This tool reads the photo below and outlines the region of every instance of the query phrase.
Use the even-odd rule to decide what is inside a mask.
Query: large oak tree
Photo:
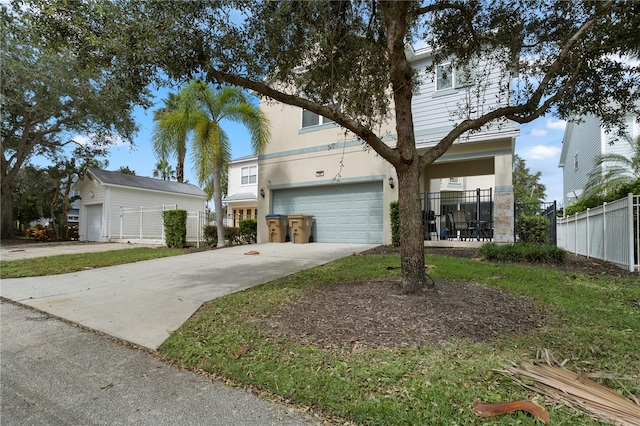
[[[141,84],[129,84],[128,72],[124,69],[115,69],[116,61],[109,61],[110,51],[103,45],[99,52],[82,50],[86,46],[69,43],[63,33],[46,32],[46,38],[41,36],[43,14],[55,13],[44,4],[32,3],[22,6],[16,1],[14,7],[0,6],[3,45],[1,50],[1,98],[2,106],[0,128],[2,136],[2,155],[0,159],[1,213],[1,237],[5,238],[13,236],[12,197],[15,180],[20,170],[36,155],[48,157],[54,162],[63,161],[65,146],[74,145],[78,135],[90,140],[90,145],[103,149],[120,139],[132,142],[132,137],[137,128],[131,113],[136,105],[147,105],[147,92]],[[95,12],[93,8],[78,2],[73,9]],[[64,42],[55,41],[56,37],[64,38]],[[94,22],[100,23],[97,15]]]
[[[117,33],[110,24],[100,31],[90,28],[79,30],[127,47],[120,56],[150,81],[160,68],[169,79],[182,81],[195,76],[212,83],[229,83],[249,89],[262,96],[323,115],[350,131],[394,166],[398,176],[402,258],[402,286],[411,292],[425,285],[419,179],[421,174],[459,138],[501,119],[524,124],[551,112],[564,119],[583,114],[594,114],[610,125],[620,124],[625,113],[634,109],[640,83],[639,68],[619,59],[620,55],[638,50],[640,3],[631,1],[500,0],[483,2],[441,1],[390,1],[364,0],[324,2],[253,2],[221,0],[181,2],[122,0],[120,13],[113,20],[122,27]],[[451,131],[434,146],[417,153],[411,103],[420,77],[406,56],[406,45],[422,42],[433,49],[435,63],[450,58],[459,68],[486,56],[505,71],[502,92],[512,94],[499,102],[487,99],[482,109],[462,108]],[[47,23],[62,28],[80,26],[73,12],[63,10]],[[397,145],[386,145],[376,130],[387,119],[395,124]],[[433,75],[432,67],[424,75]]]

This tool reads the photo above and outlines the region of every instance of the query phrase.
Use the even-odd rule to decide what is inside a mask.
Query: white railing
[[[616,264],[632,272],[640,270],[640,195],[629,194],[625,198],[569,216],[557,219],[557,245],[567,251],[588,257],[595,258]]]
[[[175,205],[164,206],[113,209],[110,213],[108,233],[108,237],[109,241],[120,242],[132,242],[154,244],[165,244],[165,238],[162,211],[177,209]],[[187,212],[187,234],[186,239],[188,244],[195,244],[198,248],[205,241],[204,236],[203,229],[207,222],[207,213],[200,211]]]

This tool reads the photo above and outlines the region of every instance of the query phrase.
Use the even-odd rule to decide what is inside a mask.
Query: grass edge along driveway
[[[33,277],[40,276],[55,275],[75,272],[83,270],[117,265],[184,254],[184,250],[176,248],[158,247],[141,247],[137,248],[129,248],[125,250],[116,250],[101,252],[59,255],[27,259],[7,261],[0,261],[0,279]]]

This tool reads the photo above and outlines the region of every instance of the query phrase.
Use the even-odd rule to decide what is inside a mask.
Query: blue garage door
[[[382,182],[374,182],[362,184],[338,184],[330,186],[298,188],[274,191],[272,212],[282,214],[309,214],[314,216],[314,225],[312,229],[313,240],[319,242],[341,242],[382,244],[383,205]]]

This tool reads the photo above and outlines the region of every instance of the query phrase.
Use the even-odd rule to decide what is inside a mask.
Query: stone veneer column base
[[[512,191],[498,192],[496,190],[494,202],[494,235],[493,242],[498,243],[514,243],[514,195]]]

